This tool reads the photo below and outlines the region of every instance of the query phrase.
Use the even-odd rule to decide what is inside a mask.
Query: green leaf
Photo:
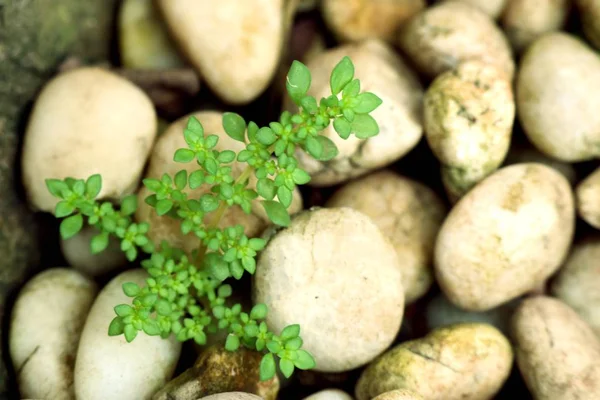
[[[122,318],[117,316],[111,322],[108,329],[108,335],[111,336],[117,336],[123,334],[124,330],[124,324],[122,320]]]
[[[280,352],[282,350],[282,346],[281,345],[278,341],[272,340],[271,340],[267,342],[266,346],[269,351],[276,354]]]
[[[266,244],[266,240],[261,238],[251,238],[248,243],[248,245],[251,249],[255,251],[259,251],[263,249],[264,248]]]
[[[285,227],[289,226],[291,220],[289,215],[286,209],[283,205],[278,202],[274,201],[261,201],[262,204],[269,218],[274,224]]]
[[[154,306],[155,309],[158,314],[163,316],[167,316],[171,314],[172,310],[170,303],[167,300],[163,299],[158,299]]]
[[[95,174],[90,176],[87,180],[85,184],[85,191],[88,198],[93,199],[97,197],[100,192],[102,187],[102,179],[100,174]]]
[[[137,335],[138,331],[130,324],[126,324],[128,325],[125,325],[124,332],[126,340],[129,343],[133,341]]]
[[[197,344],[201,346],[205,345],[207,341],[207,337],[205,333],[203,332],[199,332],[194,336],[194,340]]]
[[[344,87],[343,92],[343,97],[348,98],[354,97],[357,96],[360,91],[360,82],[358,79],[354,79],[348,84]]]
[[[237,350],[238,349],[240,345],[240,341],[238,336],[230,333],[227,337],[225,347],[225,349],[232,352]]]
[[[150,319],[143,322],[143,330],[147,335],[151,336],[155,336],[160,335],[161,331],[159,326],[155,320]]]
[[[344,108],[343,111],[343,115],[346,119],[348,121],[351,123],[353,122],[356,114],[352,109],[348,108]]]
[[[234,152],[230,150],[226,150],[221,152],[220,152],[218,157],[217,158],[220,163],[228,163],[233,162],[236,156],[235,152]]]
[[[187,170],[181,170],[176,173],[174,181],[175,185],[178,190],[180,190],[184,189],[187,185]]]
[[[312,137],[308,137],[306,141],[306,150],[310,155],[316,159],[318,159],[322,156],[323,148],[320,142],[316,138]]]
[[[299,349],[302,347],[303,341],[300,337],[296,337],[286,341],[285,345],[285,349],[294,351]]]
[[[200,134],[201,135],[205,134],[204,133],[203,127],[199,120],[194,116],[191,116],[188,120],[186,127],[186,129]]]
[[[48,189],[50,193],[54,196],[59,198],[63,198],[62,193],[64,191],[69,189],[68,185],[63,181],[58,179],[46,179],[45,182]]]
[[[251,120],[248,124],[248,139],[252,142],[256,141],[255,138],[257,131],[258,133],[259,128],[257,124],[252,121]]]
[[[262,197],[267,200],[271,200],[275,197],[276,189],[273,180],[268,178],[264,178],[258,180],[256,188],[258,194]]]
[[[128,216],[134,214],[137,209],[137,196],[135,195],[129,195],[122,200],[120,209],[122,214],[125,216]]]
[[[261,361],[259,369],[260,381],[267,381],[275,376],[276,368],[275,362],[273,354],[269,353],[264,355]]]
[[[181,148],[183,149],[179,149],[175,152],[173,160],[176,162],[181,163],[188,163],[195,159],[195,152],[189,149],[187,149]]]
[[[162,199],[157,202],[156,207],[156,211],[159,216],[165,215],[166,214],[172,209],[173,205],[174,205],[172,200],[166,199]]]
[[[125,304],[121,304],[114,307],[114,309],[115,313],[120,317],[125,317],[133,314],[134,313],[134,309],[130,306]]]
[[[245,142],[245,137],[246,123],[244,119],[238,114],[230,112],[224,112],[222,120],[222,124],[225,131],[231,138],[237,141]]]
[[[203,194],[205,195],[201,196],[200,201],[201,209],[206,213],[214,211],[219,207],[219,201],[215,196],[208,194]]]
[[[300,62],[295,60],[292,64],[288,73],[286,81],[286,88],[288,93],[297,105],[307,93],[311,84],[311,75],[309,69],[305,65]]]
[[[297,168],[293,171],[292,176],[292,178],[295,184],[299,185],[303,185],[309,182],[311,179],[310,175],[305,171],[299,168]]]
[[[143,179],[143,183],[149,190],[153,192],[157,192],[161,190],[163,186],[162,182],[160,180],[152,178],[145,178],[147,179]]]
[[[335,130],[339,135],[342,139],[348,139],[350,135],[352,130],[352,126],[350,122],[344,117],[340,116],[342,117],[338,117],[334,120],[333,125]]]
[[[286,341],[293,338],[298,337],[300,333],[300,327],[298,324],[294,324],[286,327],[282,331],[280,336],[282,340]]]
[[[67,216],[71,214],[75,211],[75,206],[68,202],[63,200],[63,201],[58,202],[55,209],[55,217],[60,218],[66,217]]]
[[[105,250],[107,247],[109,243],[109,233],[107,232],[103,232],[99,234],[94,236],[91,241],[90,244],[91,253],[93,254],[97,254]]]
[[[244,270],[243,265],[242,267],[241,263],[236,260],[229,264],[229,270],[231,274],[235,279],[239,280],[243,276]]]
[[[315,97],[311,96],[306,96],[302,98],[300,102],[300,106],[306,111],[310,113],[314,113],[318,111],[318,105],[316,100]]]
[[[82,180],[79,179],[74,182],[73,189],[74,193],[75,193],[79,196],[83,196],[85,193],[85,182]]]
[[[292,199],[292,191],[290,190],[285,186],[280,186],[277,190],[277,196],[280,203],[287,209],[291,205]]]
[[[199,187],[204,184],[205,180],[205,175],[203,171],[202,170],[199,170],[192,172],[189,177],[189,186],[191,189],[195,189]]]
[[[252,257],[246,256],[242,258],[242,263],[243,267],[248,273],[253,274],[255,273],[256,267],[256,262],[254,258]]]
[[[285,358],[281,358],[283,359],[280,359],[279,366],[281,371],[286,378],[290,378],[293,373],[294,369],[294,365],[292,361]]]
[[[373,111],[382,104],[382,100],[374,94],[370,92],[366,92],[361,94],[357,96],[358,103],[353,109],[356,113],[360,114],[364,114],[369,113]]]
[[[379,127],[377,123],[373,117],[368,114],[357,114],[352,124],[352,129],[356,137],[360,139],[366,139],[374,136],[379,133]]]
[[[266,305],[264,304],[256,304],[252,309],[250,313],[250,317],[254,320],[258,320],[265,319],[267,315],[268,310]]]
[[[330,79],[330,85],[333,96],[339,94],[344,88],[347,84],[351,82],[354,76],[354,66],[352,62],[348,56],[345,56],[336,66],[333,70]]]
[[[259,130],[256,135],[256,140],[260,143],[266,146],[270,146],[272,144],[277,140],[277,136],[276,135],[272,130],[272,129],[265,127],[264,127],[260,129]]]
[[[311,354],[304,350],[300,349],[296,351],[296,358],[294,361],[294,365],[299,369],[304,370],[308,370],[313,368],[317,365],[315,361]]]
[[[226,279],[230,276],[228,264],[220,257],[217,256],[213,262],[209,262],[210,269],[214,277],[220,281],[224,281]]]
[[[68,239],[74,236],[80,231],[83,226],[83,218],[81,214],[77,214],[71,216],[67,218],[62,221],[59,228],[62,239]]]
[[[216,135],[209,135],[206,139],[206,144],[205,142],[206,148],[210,149],[214,148],[217,144],[219,140],[219,137]]]
[[[122,285],[123,291],[127,297],[135,297],[140,293],[141,289],[136,283],[131,282],[127,282]]]

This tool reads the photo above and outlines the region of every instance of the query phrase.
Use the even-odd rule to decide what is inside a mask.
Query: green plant
[[[194,116],[189,119],[183,134],[188,147],[175,151],[174,161],[181,163],[196,162],[200,168],[189,174],[183,169],[174,176],[163,175],[161,179],[144,179],[143,183],[153,194],[144,200],[160,215],[180,220],[182,234],[196,236],[199,241],[198,248],[189,255],[164,243],[156,247],[148,237],[149,224],[134,222],[132,217],[137,207],[136,195],[125,197],[117,209],[109,201],[99,202],[96,198],[101,190],[101,175],[93,175],[86,180],[69,178],[62,180],[50,179],[46,181],[49,192],[62,200],[56,205],[55,216],[63,219],[60,225],[61,236],[66,239],[78,233],[87,218],[88,224],[99,229],[100,233],[91,240],[91,251],[95,254],[105,250],[111,235],[119,239],[127,258],[132,262],[141,253],[150,254],[141,264],[150,273],[144,288],[130,282],[123,285],[124,292],[133,302],[114,307],[116,315],[108,328],[108,335],[124,335],[129,343],[142,331],[148,335],[159,335],[165,339],[172,334],[180,341],[192,340],[201,345],[206,343],[207,334],[227,328],[226,350],[235,351],[241,346],[266,352],[261,363],[261,380],[267,380],[275,374],[277,355],[282,373],[289,377],[295,368],[308,369],[315,367],[313,356],[303,349],[299,325],[289,325],[278,335],[269,330],[265,322],[267,307],[263,304],[256,304],[249,313],[243,312],[241,305],[226,306],[225,299],[231,295],[232,287],[224,282],[228,278],[240,279],[246,272],[253,274],[256,268],[256,255],[267,245],[264,239],[246,237],[243,225],[219,228],[222,216],[228,207],[238,206],[250,214],[252,202],[259,200],[273,224],[287,226],[290,222],[288,211],[295,187],[309,182],[311,176],[299,167],[295,154],[299,147],[318,160],[327,161],[339,154],[335,144],[320,133],[333,121],[334,130],[345,140],[353,133],[361,140],[376,135],[380,130],[370,113],[382,103],[373,93],[360,93],[360,81],[354,78],[354,67],[349,57],[344,57],[331,73],[330,83],[332,94],[318,103],[314,97],[307,95],[312,78],[307,67],[296,61],[291,65],[286,84],[287,92],[299,107],[298,113],[283,112],[279,121],[260,128],[253,122],[246,123],[240,115],[228,113],[223,114],[223,128],[230,137],[247,145],[238,155],[229,150],[216,151],[217,135],[206,135],[200,122]],[[191,198],[185,190],[198,188],[207,184],[211,188],[198,198]],[[231,163],[235,161],[248,164],[239,176],[233,177]],[[258,179],[255,188],[248,185],[252,173]]]

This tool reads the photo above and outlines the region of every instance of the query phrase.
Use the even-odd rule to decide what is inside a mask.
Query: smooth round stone
[[[102,174],[102,189],[99,194],[99,198],[119,199],[135,191],[156,135],[157,125],[156,114],[152,103],[143,91],[128,81],[109,71],[95,67],[82,67],[60,74],[45,85],[36,101],[29,119],[24,139],[22,160],[23,180],[28,199],[33,206],[42,211],[51,212],[59,200],[48,191],[45,180],[50,178],[63,179],[67,177],[86,179],[93,174]]]
[[[296,215],[288,228],[278,231],[271,239],[259,258],[253,284],[253,299],[255,303],[265,303],[268,308],[267,324],[275,332],[279,332],[288,325],[299,324],[305,349],[315,357],[317,371],[328,372],[340,372],[355,369],[371,361],[390,345],[398,333],[402,319],[404,303],[401,266],[393,247],[369,217],[349,208],[315,209]]]

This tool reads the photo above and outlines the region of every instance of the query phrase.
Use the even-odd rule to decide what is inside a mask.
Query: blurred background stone
[[[0,218],[0,317],[3,323],[0,332],[2,339],[2,361],[0,365],[0,398],[6,398],[9,389],[4,331],[6,309],[15,290],[37,268],[41,247],[47,239],[38,242],[38,224],[23,200],[17,185],[19,173],[16,160],[25,120],[33,99],[45,81],[55,73],[58,65],[70,55],[78,55],[86,60],[97,61],[109,57],[115,0],[3,0],[0,4],[0,102]]]

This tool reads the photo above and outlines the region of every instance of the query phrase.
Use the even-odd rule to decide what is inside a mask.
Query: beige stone
[[[522,126],[529,139],[539,150],[556,159],[569,162],[578,162],[600,157],[600,96],[595,95],[600,91],[600,57],[586,44],[574,36],[564,33],[549,33],[536,40],[527,50],[522,58],[516,83],[516,94],[518,115]]]
[[[592,400],[600,398],[600,342],[591,329],[573,310],[559,301],[550,297],[538,296],[524,301],[516,312],[513,318],[513,332],[517,364],[526,383],[534,398],[541,400],[569,400],[573,399]]]
[[[518,52],[522,51],[539,37],[549,32],[561,30],[566,22],[571,4],[571,0],[509,0],[502,18],[502,26],[513,48]]]
[[[123,400],[137,400],[149,398],[168,381],[173,373],[181,352],[181,344],[172,337],[163,340],[160,336],[149,336],[141,332],[131,343],[127,343],[124,336],[107,336],[108,328],[115,315],[114,306],[121,304],[130,304],[132,300],[123,293],[122,284],[128,282],[144,285],[147,274],[142,268],[123,272],[111,280],[102,290],[96,299],[85,322],[78,349],[74,377],[75,394],[77,399],[96,400],[116,399]]]
[[[598,337],[600,337],[600,289],[600,243],[600,237],[593,236],[575,244],[571,253],[565,264],[560,270],[551,286],[551,293],[573,309],[594,329]]]
[[[504,35],[491,18],[477,8],[464,2],[449,1],[434,5],[426,9],[413,18],[402,28],[398,38],[398,43],[401,48],[424,75],[433,78],[443,72],[456,67],[460,62],[473,59],[477,59],[497,66],[512,78],[515,68],[510,47]]]
[[[446,213],[445,205],[433,191],[424,185],[389,171],[380,171],[350,182],[337,191],[327,203],[327,207],[349,207],[368,215],[387,237],[395,248],[402,268],[403,282],[406,303],[411,303],[426,293],[433,282],[432,262],[435,239]]]
[[[600,230],[600,167],[578,184],[576,188],[576,194],[577,208],[579,216],[589,224]]]
[[[502,168],[481,182],[456,204],[442,225],[436,242],[434,255],[436,279],[447,298],[458,307],[473,311],[487,311],[537,288],[558,269],[566,257],[572,240],[575,222],[573,194],[566,179],[552,168],[540,164],[526,163]]]
[[[326,372],[340,372],[354,369],[371,361],[391,344],[398,332],[402,319],[404,303],[404,294],[400,264],[393,247],[369,217],[349,208],[315,209],[297,215],[288,228],[279,231],[271,239],[259,258],[253,285],[253,302],[266,304],[269,310],[266,322],[273,331],[279,332],[288,325],[299,324],[305,349],[316,358],[316,370]]]
[[[423,338],[405,342],[386,352],[364,370],[357,384],[355,392],[357,400],[367,400],[392,390],[407,389],[429,400],[486,400],[493,398],[508,377],[513,363],[513,355],[510,343],[498,330],[486,324],[459,324],[435,330]]]
[[[67,177],[86,179],[93,174],[99,173],[102,177],[102,189],[98,198],[119,199],[135,191],[156,135],[157,121],[152,103],[144,93],[130,82],[106,70],[93,67],[84,67],[60,74],[49,82],[43,89],[36,101],[25,134],[22,159],[23,181],[28,199],[34,207],[43,211],[52,211],[59,200],[48,191],[45,180],[49,178],[63,179]]]
[[[16,371],[20,394],[26,398],[40,399],[75,400],[73,388],[73,369],[80,337],[84,323],[97,291],[97,287],[91,280],[72,269],[62,268],[51,268],[38,274],[25,284],[19,293],[12,311],[9,338],[10,354],[13,366]]]
[[[264,91],[275,74],[282,49],[286,18],[286,0],[246,0],[242,3],[236,0],[158,0],[158,4],[173,37],[190,62],[204,78],[206,82],[224,101],[234,104],[249,103]]]
[[[440,74],[427,89],[424,98],[424,127],[428,144],[442,165],[442,178],[450,199],[456,201],[466,193],[476,184],[496,170],[502,163],[509,149],[515,114],[515,103],[511,83],[503,72],[494,66],[478,60],[461,62],[456,69]]]
[[[335,35],[344,41],[360,41],[366,39],[376,38],[388,41],[392,41],[398,29],[411,17],[426,7],[426,2],[422,0],[322,0],[322,11],[325,22]]]

